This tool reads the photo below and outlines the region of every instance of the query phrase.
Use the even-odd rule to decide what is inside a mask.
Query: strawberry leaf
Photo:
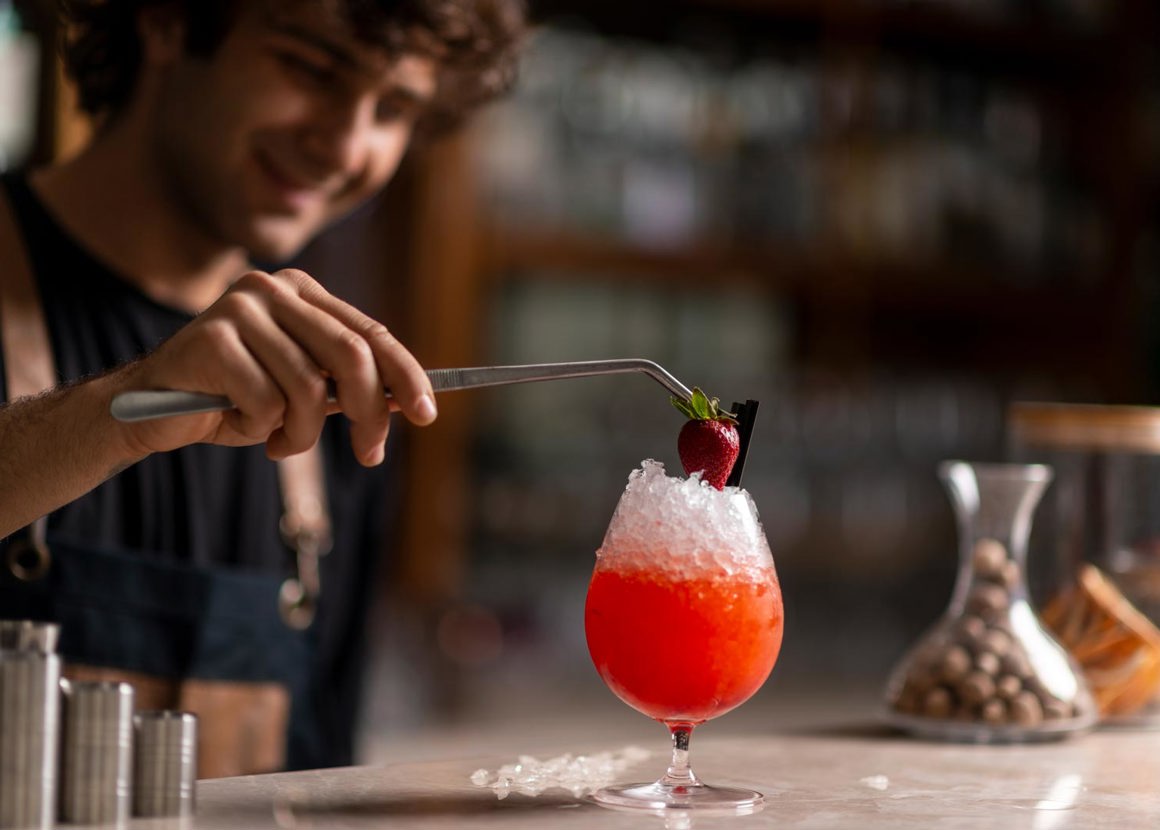
[[[692,399],[692,407],[695,413],[695,417],[700,420],[711,420],[713,416],[712,414],[713,404],[709,400],[705,394],[700,388],[694,387]]]
[[[670,398],[671,404],[689,420],[699,421],[720,420],[736,425],[738,423],[735,414],[720,409],[720,398],[710,398],[698,387],[694,387],[692,391],[692,397],[686,400],[675,396]]]
[[[687,419],[697,419],[696,413],[693,409],[691,403],[685,399],[674,396],[669,399],[674,407],[684,415]]]

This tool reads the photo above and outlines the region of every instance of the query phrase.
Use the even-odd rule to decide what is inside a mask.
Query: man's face
[[[163,183],[185,216],[215,240],[244,247],[259,259],[274,262],[290,257],[324,227],[352,210],[382,187],[394,173],[409,142],[415,120],[436,89],[436,67],[431,60],[409,54],[392,59],[385,52],[357,40],[323,3],[248,3],[216,51],[208,58],[184,57],[160,70],[152,141]]]

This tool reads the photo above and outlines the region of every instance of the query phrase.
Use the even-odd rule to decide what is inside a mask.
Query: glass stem
[[[659,783],[664,786],[685,789],[702,786],[689,766],[689,744],[694,724],[686,722],[675,722],[666,724],[670,730],[673,746],[672,762]]]

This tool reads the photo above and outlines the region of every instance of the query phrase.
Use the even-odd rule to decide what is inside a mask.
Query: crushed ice
[[[860,783],[872,789],[880,791],[885,791],[889,786],[889,778],[885,775],[872,775],[860,779]]]
[[[470,782],[476,786],[492,788],[498,799],[505,799],[512,791],[534,797],[549,789],[558,788],[566,790],[576,798],[614,782],[618,776],[630,767],[650,757],[652,753],[636,746],[629,746],[617,752],[604,752],[591,755],[573,755],[569,753],[546,760],[540,760],[532,756],[521,755],[515,764],[504,764],[493,776],[487,769],[478,769],[470,775]]]
[[[732,573],[750,569],[769,567],[772,562],[768,545],[750,495],[743,488],[729,487],[720,492],[702,480],[699,473],[687,478],[667,477],[663,463],[648,458],[630,476],[597,556],[607,561],[616,560],[618,565],[635,564],[648,568],[663,567],[674,569],[716,567]]]

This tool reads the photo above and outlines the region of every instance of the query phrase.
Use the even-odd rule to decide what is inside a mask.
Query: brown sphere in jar
[[[893,708],[898,711],[905,713],[917,713],[920,709],[921,696],[913,686],[907,685],[899,693],[895,699],[893,704]]]
[[[1013,589],[1020,582],[1022,577],[1021,570],[1017,562],[1013,560],[1009,560],[1002,566],[1000,580],[1007,589]]]
[[[992,698],[984,703],[981,709],[981,716],[983,721],[992,725],[997,725],[1005,723],[1008,718],[1008,706],[1004,701],[996,698]]]
[[[1012,648],[1012,638],[1008,633],[999,628],[992,627],[987,629],[981,637],[981,647],[1000,658],[1004,657]]]
[[[950,691],[944,687],[939,686],[929,690],[923,700],[922,711],[925,716],[937,718],[945,718],[949,716],[953,707],[953,701]]]
[[[1001,658],[1003,672],[1025,679],[1030,677],[1031,673],[1030,663],[1020,647],[1015,644],[1006,655]]]
[[[978,720],[979,715],[977,706],[963,703],[954,710],[952,717],[954,720],[968,722]]]
[[[1016,695],[1010,704],[1011,719],[1020,726],[1035,727],[1040,725],[1044,715],[1042,705],[1038,696],[1031,692],[1024,690]]]
[[[1000,658],[995,654],[989,651],[981,651],[975,659],[975,665],[977,669],[990,676],[994,677],[999,674],[1001,666]]]
[[[967,608],[985,619],[994,619],[1008,608],[1009,596],[1006,590],[1002,586],[985,583],[979,583],[972,588],[967,599]]]
[[[982,578],[997,581],[1002,579],[1004,565],[1009,561],[1007,551],[1003,544],[993,538],[984,538],[978,540],[975,544],[972,555],[972,564],[975,574]]]
[[[970,654],[963,646],[950,646],[943,655],[940,666],[940,678],[949,683],[955,683],[962,679],[970,671],[972,662]]]
[[[904,711],[919,713],[923,710],[925,697],[930,689],[937,684],[937,680],[928,672],[920,674],[913,674],[907,677],[895,703],[895,708]]]
[[[958,643],[968,648],[973,649],[977,647],[988,630],[986,622],[980,616],[966,615],[959,619],[955,625],[955,638]]]
[[[960,696],[965,703],[974,706],[993,696],[995,689],[994,680],[987,674],[977,670],[970,673],[957,687]]]
[[[1023,684],[1020,678],[1011,674],[1004,674],[996,681],[996,695],[1000,698],[1006,701],[1012,701],[1023,689]]]

